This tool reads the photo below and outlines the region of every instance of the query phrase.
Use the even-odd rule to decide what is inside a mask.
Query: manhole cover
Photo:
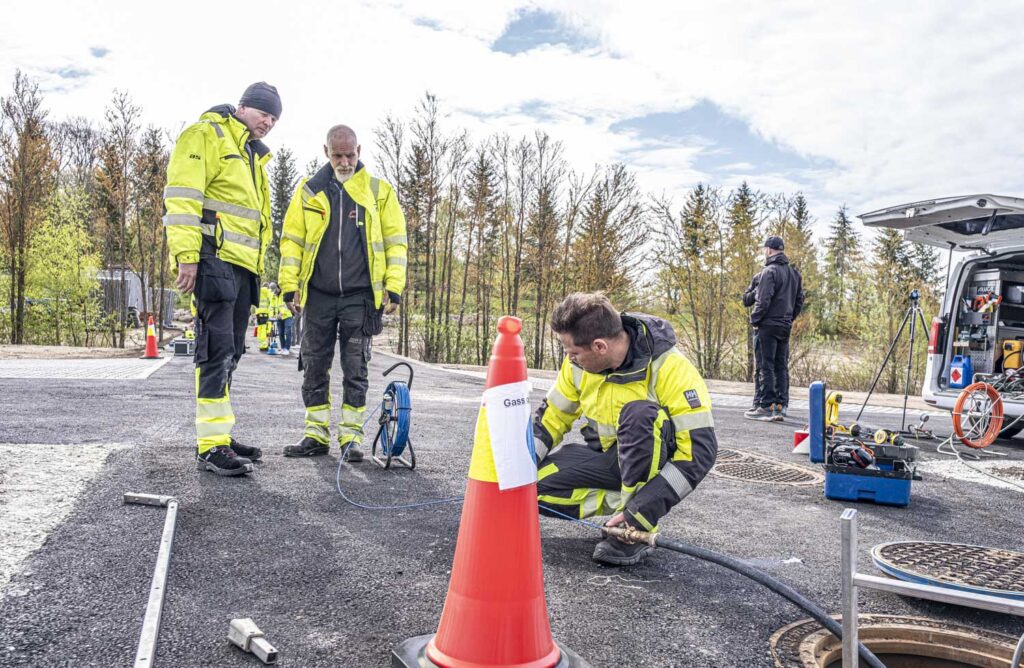
[[[991,473],[1000,477],[1018,480],[1024,480],[1024,466],[1012,466],[1008,467],[997,467],[991,469]]]
[[[921,541],[917,542],[897,542],[881,544],[872,549],[871,553],[875,566],[887,574],[902,580],[924,584],[938,585],[971,592],[1002,596],[1024,600],[1024,553],[988,547],[950,543]]]
[[[717,476],[742,481],[770,484],[799,485],[813,485],[823,482],[823,476],[817,472],[768,460],[742,460],[738,461],[719,461],[711,471]]]
[[[750,457],[738,450],[726,449],[719,449],[717,455],[716,462],[738,461],[746,459]]]
[[[897,666],[983,666],[1006,665],[1013,654],[1016,638],[1000,633],[970,626],[924,618],[865,614],[858,617],[859,639],[887,665]],[[777,668],[833,668],[841,665],[842,646],[839,640],[814,620],[803,620],[788,625],[775,632],[770,639],[772,657]]]

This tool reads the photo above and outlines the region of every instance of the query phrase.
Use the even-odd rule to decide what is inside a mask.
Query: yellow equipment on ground
[[[826,429],[831,429],[835,432],[842,433],[848,433],[849,429],[839,423],[839,412],[843,397],[841,393],[833,391],[829,394],[826,401],[825,414],[825,423]]]

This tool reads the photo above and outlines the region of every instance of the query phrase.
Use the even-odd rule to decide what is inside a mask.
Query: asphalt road
[[[114,452],[81,497],[74,511],[27,563],[0,600],[0,666],[126,666],[133,662],[164,517],[163,509],[121,504],[126,491],[174,495],[181,503],[158,650],[157,666],[251,666],[260,664],[225,641],[230,618],[252,617],[280,652],[280,666],[387,666],[392,647],[407,637],[435,631],[446,593],[461,508],[457,505],[402,511],[367,511],[345,504],[335,491],[337,455],[309,460],[284,459],[280,449],[300,439],[303,416],[295,358],[245,355],[231,391],[237,417],[236,438],[264,447],[265,461],[254,476],[230,480],[196,472],[193,462],[193,370],[187,358],[177,358],[143,381],[5,380],[0,443],[125,443],[131,446]],[[807,615],[765,589],[715,565],[659,550],[642,566],[617,571],[589,560],[597,534],[578,524],[542,518],[543,556],[550,618],[555,637],[596,666],[772,666],[768,640],[775,630]],[[748,560],[796,587],[834,613],[839,611],[839,516],[845,504],[824,499],[821,488],[763,485],[710,477],[662,522],[664,534]],[[448,371],[418,366],[413,388],[413,431],[419,466],[414,472],[382,470],[369,462],[343,468],[343,485],[352,497],[369,504],[407,503],[462,494],[483,381]],[[860,504],[861,571],[871,572],[869,547],[890,540],[943,540],[1024,549],[1024,493],[938,476],[915,482],[909,509]],[[721,446],[807,465],[806,458],[790,454],[793,427],[805,417],[793,414],[788,425],[744,421],[740,407],[718,407],[714,413]],[[1004,617],[875,592],[863,592],[860,611],[950,619],[1019,635],[1019,622]],[[371,364],[371,407],[387,382],[380,373],[395,360],[377,352]],[[992,448],[1024,461],[1024,439]],[[898,426],[898,416],[882,415],[872,421]],[[40,447],[39,466],[55,455]],[[943,459],[925,451],[924,460]]]

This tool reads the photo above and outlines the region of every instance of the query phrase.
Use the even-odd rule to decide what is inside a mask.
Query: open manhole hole
[[[991,667],[1008,665],[1013,656],[1017,638],[979,628],[923,618],[880,615],[859,615],[859,639],[889,668],[918,668]],[[786,626],[772,635],[770,642],[775,665],[779,668],[842,668],[842,642],[814,620],[803,620]]]
[[[1024,600],[1024,553],[996,548],[963,544],[925,541],[909,541],[879,544],[872,549],[871,556],[876,566],[886,574],[900,579],[923,584],[939,585],[961,590]]]
[[[818,472],[765,459],[741,459],[734,461],[718,461],[712,469],[712,473],[720,477],[748,482],[789,485],[813,485],[822,483],[825,478]]]

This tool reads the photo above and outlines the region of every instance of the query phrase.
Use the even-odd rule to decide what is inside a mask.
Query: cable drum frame
[[[962,390],[955,403],[952,413],[952,418],[954,433],[964,445],[976,449],[982,449],[993,443],[1004,428],[1015,425],[1023,418],[1017,418],[1008,425],[1004,424],[1003,404],[1005,400],[1024,400],[1024,377],[1017,368],[1000,374],[975,374],[973,383]]]
[[[403,366],[408,370],[408,381],[394,380],[386,388],[380,405],[378,422],[379,427],[371,448],[371,457],[374,462],[385,469],[389,469],[396,462],[411,470],[415,468],[416,462],[414,450],[410,436],[411,420],[411,400],[410,389],[415,375],[411,365],[405,362],[398,362],[383,372],[383,376],[387,376],[398,367]],[[402,456],[408,449],[408,457]],[[378,456],[378,444],[381,448]]]

